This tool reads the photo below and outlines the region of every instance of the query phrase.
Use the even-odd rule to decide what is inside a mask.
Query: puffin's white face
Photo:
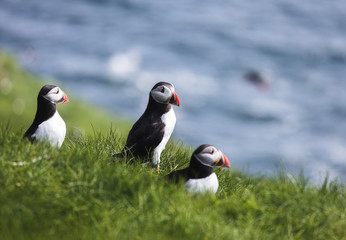
[[[164,104],[170,104],[179,106],[180,104],[179,98],[178,97],[174,90],[174,86],[172,84],[172,88],[167,87],[169,86],[162,85],[160,85],[153,89],[152,89],[150,93],[154,100],[157,102]]]
[[[218,149],[215,147],[211,145],[210,145],[206,147],[201,151],[197,154],[195,154],[196,159],[204,165],[213,167],[214,166],[220,167],[225,168],[223,167],[229,168],[230,166],[230,164],[227,157]]]
[[[55,104],[60,103],[65,103],[69,101],[69,100],[66,94],[58,87],[55,87],[51,89],[47,94],[43,96],[45,98],[51,102]]]

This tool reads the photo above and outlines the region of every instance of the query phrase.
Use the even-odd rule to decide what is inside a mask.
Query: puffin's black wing
[[[32,142],[34,142],[36,138],[34,137],[36,136],[33,136],[36,131],[38,127],[39,126],[33,123],[25,133],[23,137],[23,138],[27,138]]]
[[[165,176],[166,179],[172,182],[177,183],[180,181],[182,181],[186,182],[190,177],[190,172],[189,168],[185,168],[183,169],[182,169],[172,172]]]
[[[43,97],[51,88],[56,86],[50,85],[45,85],[40,91],[40,92],[37,99],[37,109],[33,123],[31,125],[24,135],[23,138],[27,138],[32,142],[36,139],[34,135],[40,124],[45,121],[52,117],[55,114],[56,110],[56,105],[52,103]]]
[[[144,119],[142,116],[134,125],[130,131],[128,137],[126,144],[124,149],[128,149],[135,155],[143,156],[144,157],[148,155],[148,152],[152,150],[157,147],[162,140],[164,135],[165,124],[159,118],[159,121],[150,121],[150,119]]]

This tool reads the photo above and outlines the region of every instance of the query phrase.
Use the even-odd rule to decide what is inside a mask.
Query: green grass
[[[44,143],[32,144],[22,138],[24,126],[27,122],[26,113],[31,124],[32,109],[27,109],[18,118],[14,113],[11,118],[1,115],[0,122],[0,239],[169,239],[333,239],[346,239],[346,184],[335,181],[329,183],[327,178],[321,186],[312,185],[304,176],[293,177],[281,169],[276,176],[251,176],[235,170],[216,169],[220,184],[217,195],[208,194],[198,195],[187,193],[182,185],[170,184],[164,180],[164,175],[175,169],[180,169],[188,164],[192,149],[180,143],[170,142],[161,157],[161,173],[157,174],[154,168],[137,163],[111,162],[111,154],[120,150],[125,142],[125,136],[116,126],[114,116],[93,120],[97,130],[93,130],[87,121],[82,125],[87,129],[85,135],[69,134],[61,149],[54,148]],[[42,83],[35,83],[35,78],[20,70],[13,61],[1,56],[1,72],[13,81],[20,79],[23,86],[13,87],[13,94],[21,89],[40,87]],[[14,110],[3,110],[4,94],[2,94],[0,109],[1,113]],[[15,96],[31,99],[31,93],[26,98],[24,93]],[[67,112],[63,117],[70,124]],[[78,124],[78,115],[74,119]],[[6,98],[14,99],[7,94]],[[111,121],[114,128],[109,127]],[[59,110],[68,107],[64,105]]]
[[[120,150],[125,140],[114,131],[110,131],[106,134],[97,134],[77,139],[68,138],[60,150],[45,144],[32,144],[23,140],[20,133],[2,125],[0,140],[0,239],[7,239],[346,239],[346,190],[343,184],[335,182],[327,182],[319,187],[310,185],[302,175],[294,179],[288,177],[283,170],[278,176],[266,177],[249,176],[236,171],[216,170],[221,185],[217,194],[194,195],[186,192],[182,185],[173,185],[164,181],[164,175],[176,168],[181,168],[187,165],[192,150],[171,142],[162,157],[161,173],[157,174],[154,168],[137,164],[113,163],[110,157],[114,150]],[[27,164],[18,165],[19,161]]]

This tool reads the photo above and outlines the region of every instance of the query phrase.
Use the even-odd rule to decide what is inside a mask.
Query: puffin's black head
[[[156,102],[164,104],[170,104],[178,106],[180,106],[180,101],[175,91],[173,84],[165,82],[160,82],[156,84],[155,84],[150,93],[150,95]]]
[[[218,149],[215,146],[207,144],[204,144],[200,146],[193,152],[192,156],[196,159],[202,164],[206,166],[212,167],[214,166],[224,168],[230,168],[230,164],[228,158]]]
[[[38,95],[38,100],[41,98],[45,99],[54,104],[61,103],[65,103],[69,101],[69,100],[66,94],[58,87],[54,85],[46,85],[42,87]]]

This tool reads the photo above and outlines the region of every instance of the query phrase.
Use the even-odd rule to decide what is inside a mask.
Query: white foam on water
[[[111,56],[108,62],[108,71],[111,77],[114,81],[123,81],[128,78],[132,77],[136,74],[137,74],[140,69],[141,65],[141,53],[137,50],[130,50],[126,52],[115,53]]]

